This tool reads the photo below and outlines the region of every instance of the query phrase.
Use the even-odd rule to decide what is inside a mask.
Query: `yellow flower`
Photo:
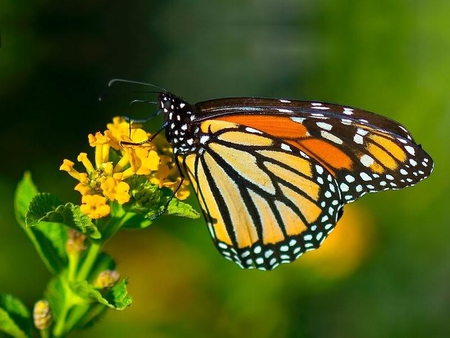
[[[129,124],[124,118],[120,117],[113,117],[113,123],[106,124],[108,129],[105,134],[109,136],[111,141],[111,145],[114,149],[119,150],[121,149],[120,141],[130,141],[129,137],[131,129]]]
[[[156,151],[152,150],[148,151],[147,149],[140,147],[134,147],[128,149],[128,153],[130,160],[130,164],[132,169],[135,174],[140,175],[148,175],[152,172],[158,170],[159,160],[160,160],[159,156]]]
[[[74,164],[72,161],[65,159],[60,167],[60,169],[69,173],[69,175],[78,180],[81,182],[82,181],[86,181],[84,180],[88,177],[84,174],[82,174],[73,168]]]
[[[146,142],[151,137],[145,130],[135,127],[131,128],[129,123],[123,118],[115,117],[112,123],[107,125],[108,130],[103,133],[88,134],[88,140],[91,147],[95,147],[95,160],[93,164],[85,153],[80,153],[76,159],[86,168],[86,173],[81,173],[74,169],[74,163],[68,159],[64,160],[60,168],[79,181],[75,188],[83,196],[81,210],[92,218],[99,218],[109,215],[110,209],[106,202],[117,201],[120,205],[130,201],[130,186],[125,180],[134,175],[143,175],[153,184],[175,190],[178,186],[180,181],[179,174],[173,160],[173,153],[168,143],[160,138],[155,142]],[[186,179],[176,192],[177,199],[185,199],[190,194],[187,187],[189,183]],[[118,162],[114,165],[110,158],[110,151],[118,151]],[[128,144],[123,142],[135,143],[137,144]]]
[[[82,204],[79,209],[85,214],[94,219],[98,219],[109,215],[110,211],[110,206],[106,204],[107,199],[103,196],[97,195],[86,195],[82,197]]]
[[[117,180],[113,177],[109,177],[101,183],[101,187],[104,196],[108,197],[110,201],[117,200],[119,204],[123,204],[129,201],[130,197],[129,192],[130,186],[125,182]]]

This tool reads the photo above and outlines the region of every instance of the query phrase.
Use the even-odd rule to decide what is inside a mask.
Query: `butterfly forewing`
[[[296,101],[281,99],[247,98],[219,99],[191,105],[168,92],[160,95],[160,102],[166,118],[166,135],[184,172],[192,182],[216,246],[225,257],[245,268],[272,269],[280,264],[293,261],[306,251],[316,249],[333,229],[341,214],[344,203],[352,202],[366,193],[389,189],[397,189],[413,185],[428,176],[433,168],[433,162],[427,153],[415,143],[407,130],[395,121],[363,110],[320,102]]]
[[[248,127],[264,131],[288,143],[315,158],[330,171],[339,183],[345,201],[349,203],[369,192],[392,189],[398,189],[410,186],[429,176],[433,167],[431,158],[419,145],[415,144],[410,134],[403,126],[388,118],[358,109],[325,103],[256,98],[258,99],[222,99],[215,115],[213,106],[209,101],[197,105],[200,111],[217,116],[216,118],[239,123]],[[250,101],[252,105],[251,110],[245,107]]]

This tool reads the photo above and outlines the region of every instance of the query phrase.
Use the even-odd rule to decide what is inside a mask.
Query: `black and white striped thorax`
[[[197,150],[199,143],[199,133],[200,131],[198,123],[193,122],[196,118],[196,107],[170,93],[161,93],[159,97],[160,106],[164,113],[166,126],[165,131],[167,140],[172,146],[175,155],[186,155]]]

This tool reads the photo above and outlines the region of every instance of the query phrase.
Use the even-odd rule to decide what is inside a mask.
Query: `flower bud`
[[[84,244],[86,237],[86,236],[77,231],[73,229],[70,229],[69,233],[69,237],[67,242],[66,245],[66,249],[67,253],[77,253],[82,251],[86,249],[86,248]]]
[[[106,288],[110,288],[114,286],[120,278],[120,274],[115,270],[105,270],[101,272],[100,272],[96,279],[94,284],[95,286],[96,287],[101,289]]]
[[[36,328],[40,330],[44,330],[49,328],[52,322],[52,315],[50,309],[49,302],[45,300],[40,300],[35,303],[33,312],[34,324]]]

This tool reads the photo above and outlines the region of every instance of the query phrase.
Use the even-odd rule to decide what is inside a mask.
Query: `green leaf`
[[[31,228],[27,226],[27,218],[30,217],[29,213],[30,206],[39,194],[37,189],[32,181],[30,173],[26,172],[23,178],[18,185],[15,196],[15,211],[17,220],[24,230],[34,245],[44,263],[53,275],[59,272],[66,266],[67,258],[65,251],[65,244],[67,240],[67,233],[65,228],[48,224],[42,223],[35,227]],[[50,204],[58,204],[55,198],[49,197]]]
[[[101,238],[101,233],[88,216],[81,212],[79,206],[69,203],[62,205],[53,195],[46,193],[42,193],[33,198],[30,204],[29,210],[26,216],[26,222],[27,226],[34,226],[42,222],[48,222],[56,224],[68,226],[94,239],[98,239]]]
[[[38,191],[33,182],[31,178],[31,174],[26,171],[22,179],[19,183],[16,190],[14,202],[16,218],[19,224],[23,227],[25,227],[25,218],[28,211],[28,207],[30,203],[34,196],[38,194]]]
[[[49,213],[56,209],[60,205],[62,204],[57,197],[49,193],[40,193],[33,197],[29,205],[28,210],[26,214],[25,220],[27,226],[34,226],[42,220],[52,222],[53,220],[48,218],[46,219],[42,219]]]
[[[128,283],[127,279],[123,279],[117,284],[113,287],[104,295],[104,299],[106,299],[109,303],[109,304],[113,305],[116,310],[123,310],[130,305],[132,301],[132,297],[128,294],[127,287],[127,283]]]
[[[196,219],[200,217],[200,213],[194,209],[191,205],[181,201],[175,198],[173,198],[169,203],[167,210],[167,214],[194,219]]]
[[[16,337],[31,337],[33,324],[31,320],[29,311],[21,301],[17,298],[11,295],[2,294],[0,297],[0,330],[11,336]]]
[[[65,247],[68,239],[68,234],[66,228],[54,223],[42,222],[32,228],[27,228],[27,233],[50,272],[56,274],[62,271],[67,265],[68,258]]]
[[[62,275],[58,275],[50,280],[46,287],[44,294],[45,299],[49,302],[54,318],[57,319],[59,318],[62,312],[62,307],[65,303],[67,295],[67,290],[66,290],[64,277]]]
[[[127,281],[128,280],[124,279],[113,287],[109,289],[103,290],[99,290],[95,288],[90,284],[86,281],[76,282],[71,283],[72,291],[80,297],[84,299],[88,298],[92,300],[116,310],[123,310],[131,304],[132,300],[127,291]]]

